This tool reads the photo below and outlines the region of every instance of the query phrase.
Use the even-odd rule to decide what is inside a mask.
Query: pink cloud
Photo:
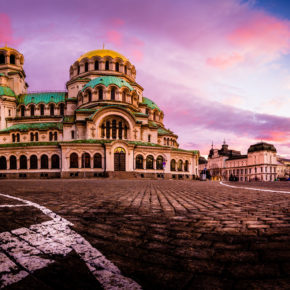
[[[134,61],[139,62],[143,59],[143,53],[142,51],[138,49],[133,49],[135,50],[132,50],[131,54],[134,60]]]
[[[257,53],[285,53],[289,52],[290,48],[290,22],[286,20],[282,20],[274,17],[263,12],[255,12],[250,18],[243,22],[240,26],[233,30],[233,32],[229,34],[228,38],[231,44],[232,44],[246,50],[253,50]]]
[[[12,29],[10,17],[6,14],[2,13],[0,13],[0,45],[5,45],[16,46],[22,41],[19,39],[15,39],[13,36],[13,29]]]
[[[290,139],[289,136],[290,135],[289,132],[277,131],[268,131],[270,132],[265,132],[261,137],[263,140],[277,142],[284,142],[289,140]]]
[[[107,41],[117,46],[121,46],[123,42],[123,34],[121,32],[114,30],[109,30],[107,33]]]
[[[244,57],[238,53],[233,53],[230,55],[222,55],[212,58],[207,58],[206,63],[211,66],[213,66],[219,68],[227,68],[232,66],[238,63],[243,61]]]

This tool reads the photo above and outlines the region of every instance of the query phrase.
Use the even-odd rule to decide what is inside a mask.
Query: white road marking
[[[245,189],[250,190],[262,191],[269,192],[287,193],[290,194],[290,191],[286,191],[274,190],[262,189],[258,188],[246,187],[235,186],[226,184],[222,182],[219,183],[222,185],[227,186],[233,188]]]
[[[42,269],[55,261],[41,257],[42,254],[56,254],[66,256],[70,251],[74,250],[86,264],[89,269],[96,278],[105,289],[141,289],[141,286],[131,279],[122,275],[118,267],[117,267],[80,235],[70,228],[73,224],[46,208],[35,203],[12,196],[4,194],[0,194],[2,196],[23,202],[27,206],[32,206],[37,208],[52,219],[43,223],[32,225],[28,228],[19,228],[10,232],[6,232],[0,233],[0,249],[4,252],[0,254],[0,282],[1,288],[21,280],[38,269]],[[15,263],[10,259],[14,259]]]

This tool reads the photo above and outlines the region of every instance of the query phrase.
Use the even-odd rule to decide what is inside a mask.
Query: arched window
[[[78,168],[78,155],[76,153],[72,153],[70,156],[70,168]]]
[[[153,115],[153,118],[155,122],[156,120],[156,110]]]
[[[185,172],[189,171],[189,164],[188,160],[186,160],[184,166],[184,171],[187,171]]]
[[[0,158],[0,170],[6,170],[7,168],[7,162],[6,157],[2,156]]]
[[[106,138],[109,139],[110,137],[110,127],[111,129],[110,125],[110,121],[107,121],[106,124]]]
[[[115,69],[118,73],[119,71],[119,63],[117,61],[115,65]]]
[[[126,102],[126,91],[123,91],[122,96],[122,102]]]
[[[148,141],[150,144],[151,140],[151,135],[149,133],[148,137]]]
[[[57,154],[53,154],[55,155],[52,155],[51,160],[51,168],[54,169],[59,169],[60,167],[60,159],[58,155]]]
[[[20,158],[20,169],[27,169],[27,157],[25,155],[21,155]]]
[[[24,117],[25,115],[25,107],[23,106],[22,105],[20,109],[21,113],[21,117]]]
[[[178,162],[178,171],[183,171],[183,162],[184,161],[180,160]]]
[[[118,128],[119,130],[119,134],[118,135],[119,139],[123,139],[123,124],[120,120]]]
[[[48,156],[46,155],[42,155],[41,158],[41,169],[48,169]]]
[[[105,70],[109,70],[109,62],[108,59],[105,63]]]
[[[92,167],[90,165],[90,155],[87,153],[83,153],[82,156],[82,168],[88,168]]]
[[[35,141],[38,141],[38,132],[36,132],[35,135]]]
[[[136,169],[143,169],[143,156],[141,155],[137,155],[136,158]]]
[[[88,72],[88,62],[86,62],[85,65],[85,72]]]
[[[53,141],[53,132],[49,132],[49,141]]]
[[[44,116],[45,108],[44,104],[41,104],[40,107],[40,115],[43,116]]]
[[[58,140],[58,136],[57,132],[54,132],[54,141],[57,141]]]
[[[148,155],[146,159],[146,169],[154,169],[154,157],[152,155]]]
[[[5,55],[4,54],[0,54],[0,64],[5,64]]]
[[[10,157],[10,169],[12,170],[13,169],[17,169],[17,160],[15,156],[13,155],[11,156]]]
[[[125,65],[124,70],[125,74],[127,74],[127,65]]]
[[[99,62],[97,59],[94,64],[94,68],[95,70],[99,70]]]
[[[65,106],[62,102],[59,107],[61,117],[62,116],[64,116],[64,112]]]
[[[50,104],[50,116],[54,116],[55,112],[55,108],[54,104]]]
[[[30,169],[37,169],[38,167],[38,159],[36,155],[32,155],[30,158]]]
[[[156,169],[162,170],[163,169],[163,165],[164,159],[162,156],[158,156],[156,160]]]
[[[101,154],[97,153],[94,155],[94,168],[102,168],[102,158]]]
[[[16,141],[19,142],[20,142],[20,134],[18,132],[16,135]]]
[[[127,139],[128,135],[128,128],[126,124],[124,127],[124,139]]]
[[[88,93],[88,102],[91,102],[92,100],[92,95],[91,91],[88,91],[87,95]]]
[[[116,90],[116,88],[112,87],[111,90],[111,100],[115,100]]]
[[[77,73],[80,74],[80,66],[78,64],[77,69]]]
[[[172,158],[170,165],[170,170],[172,171],[176,171],[176,161],[173,159]]]
[[[16,139],[16,138],[15,134],[12,134],[12,142],[15,143]]]
[[[33,142],[34,140],[34,133],[31,132],[30,135],[30,141]]]
[[[35,115],[35,107],[36,106],[32,105],[30,107],[30,115],[33,116]]]
[[[103,100],[103,88],[99,88],[98,90],[99,100]]]
[[[116,120],[113,120],[112,123],[112,138],[115,139],[117,138],[117,129]]]
[[[10,64],[15,64],[15,55],[11,54],[10,57]]]

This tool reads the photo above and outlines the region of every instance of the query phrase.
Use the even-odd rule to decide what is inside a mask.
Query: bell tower
[[[13,48],[5,47],[0,48],[0,130],[7,128],[7,119],[16,117],[17,96],[21,94],[25,94],[27,90],[28,85],[25,81],[25,73],[23,69],[24,59],[23,55]]]

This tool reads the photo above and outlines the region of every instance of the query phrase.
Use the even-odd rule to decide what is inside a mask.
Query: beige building
[[[24,56],[15,49],[5,47],[0,49],[0,177],[4,178],[33,177],[72,177],[123,176],[165,178],[195,178],[198,174],[198,162],[199,152],[195,150],[184,150],[179,148],[177,135],[165,127],[163,121],[164,113],[154,102],[144,96],[142,86],[136,82],[136,70],[134,65],[124,56],[114,51],[104,49],[91,51],[83,55],[73,63],[69,71],[69,79],[66,85],[67,91],[63,92],[57,91],[33,93],[27,93],[28,86],[25,80],[25,73],[23,69]]]
[[[240,151],[229,149],[225,141],[220,150],[212,148],[209,153],[207,163],[202,160],[200,162],[199,169],[200,173],[204,168],[207,168],[209,174],[213,180],[242,181],[273,181],[279,178],[285,177],[285,169],[283,166],[283,173],[279,171],[282,171],[282,166],[278,160],[277,161],[276,149],[274,145],[263,142],[258,143],[250,146],[246,155],[242,155]]]

